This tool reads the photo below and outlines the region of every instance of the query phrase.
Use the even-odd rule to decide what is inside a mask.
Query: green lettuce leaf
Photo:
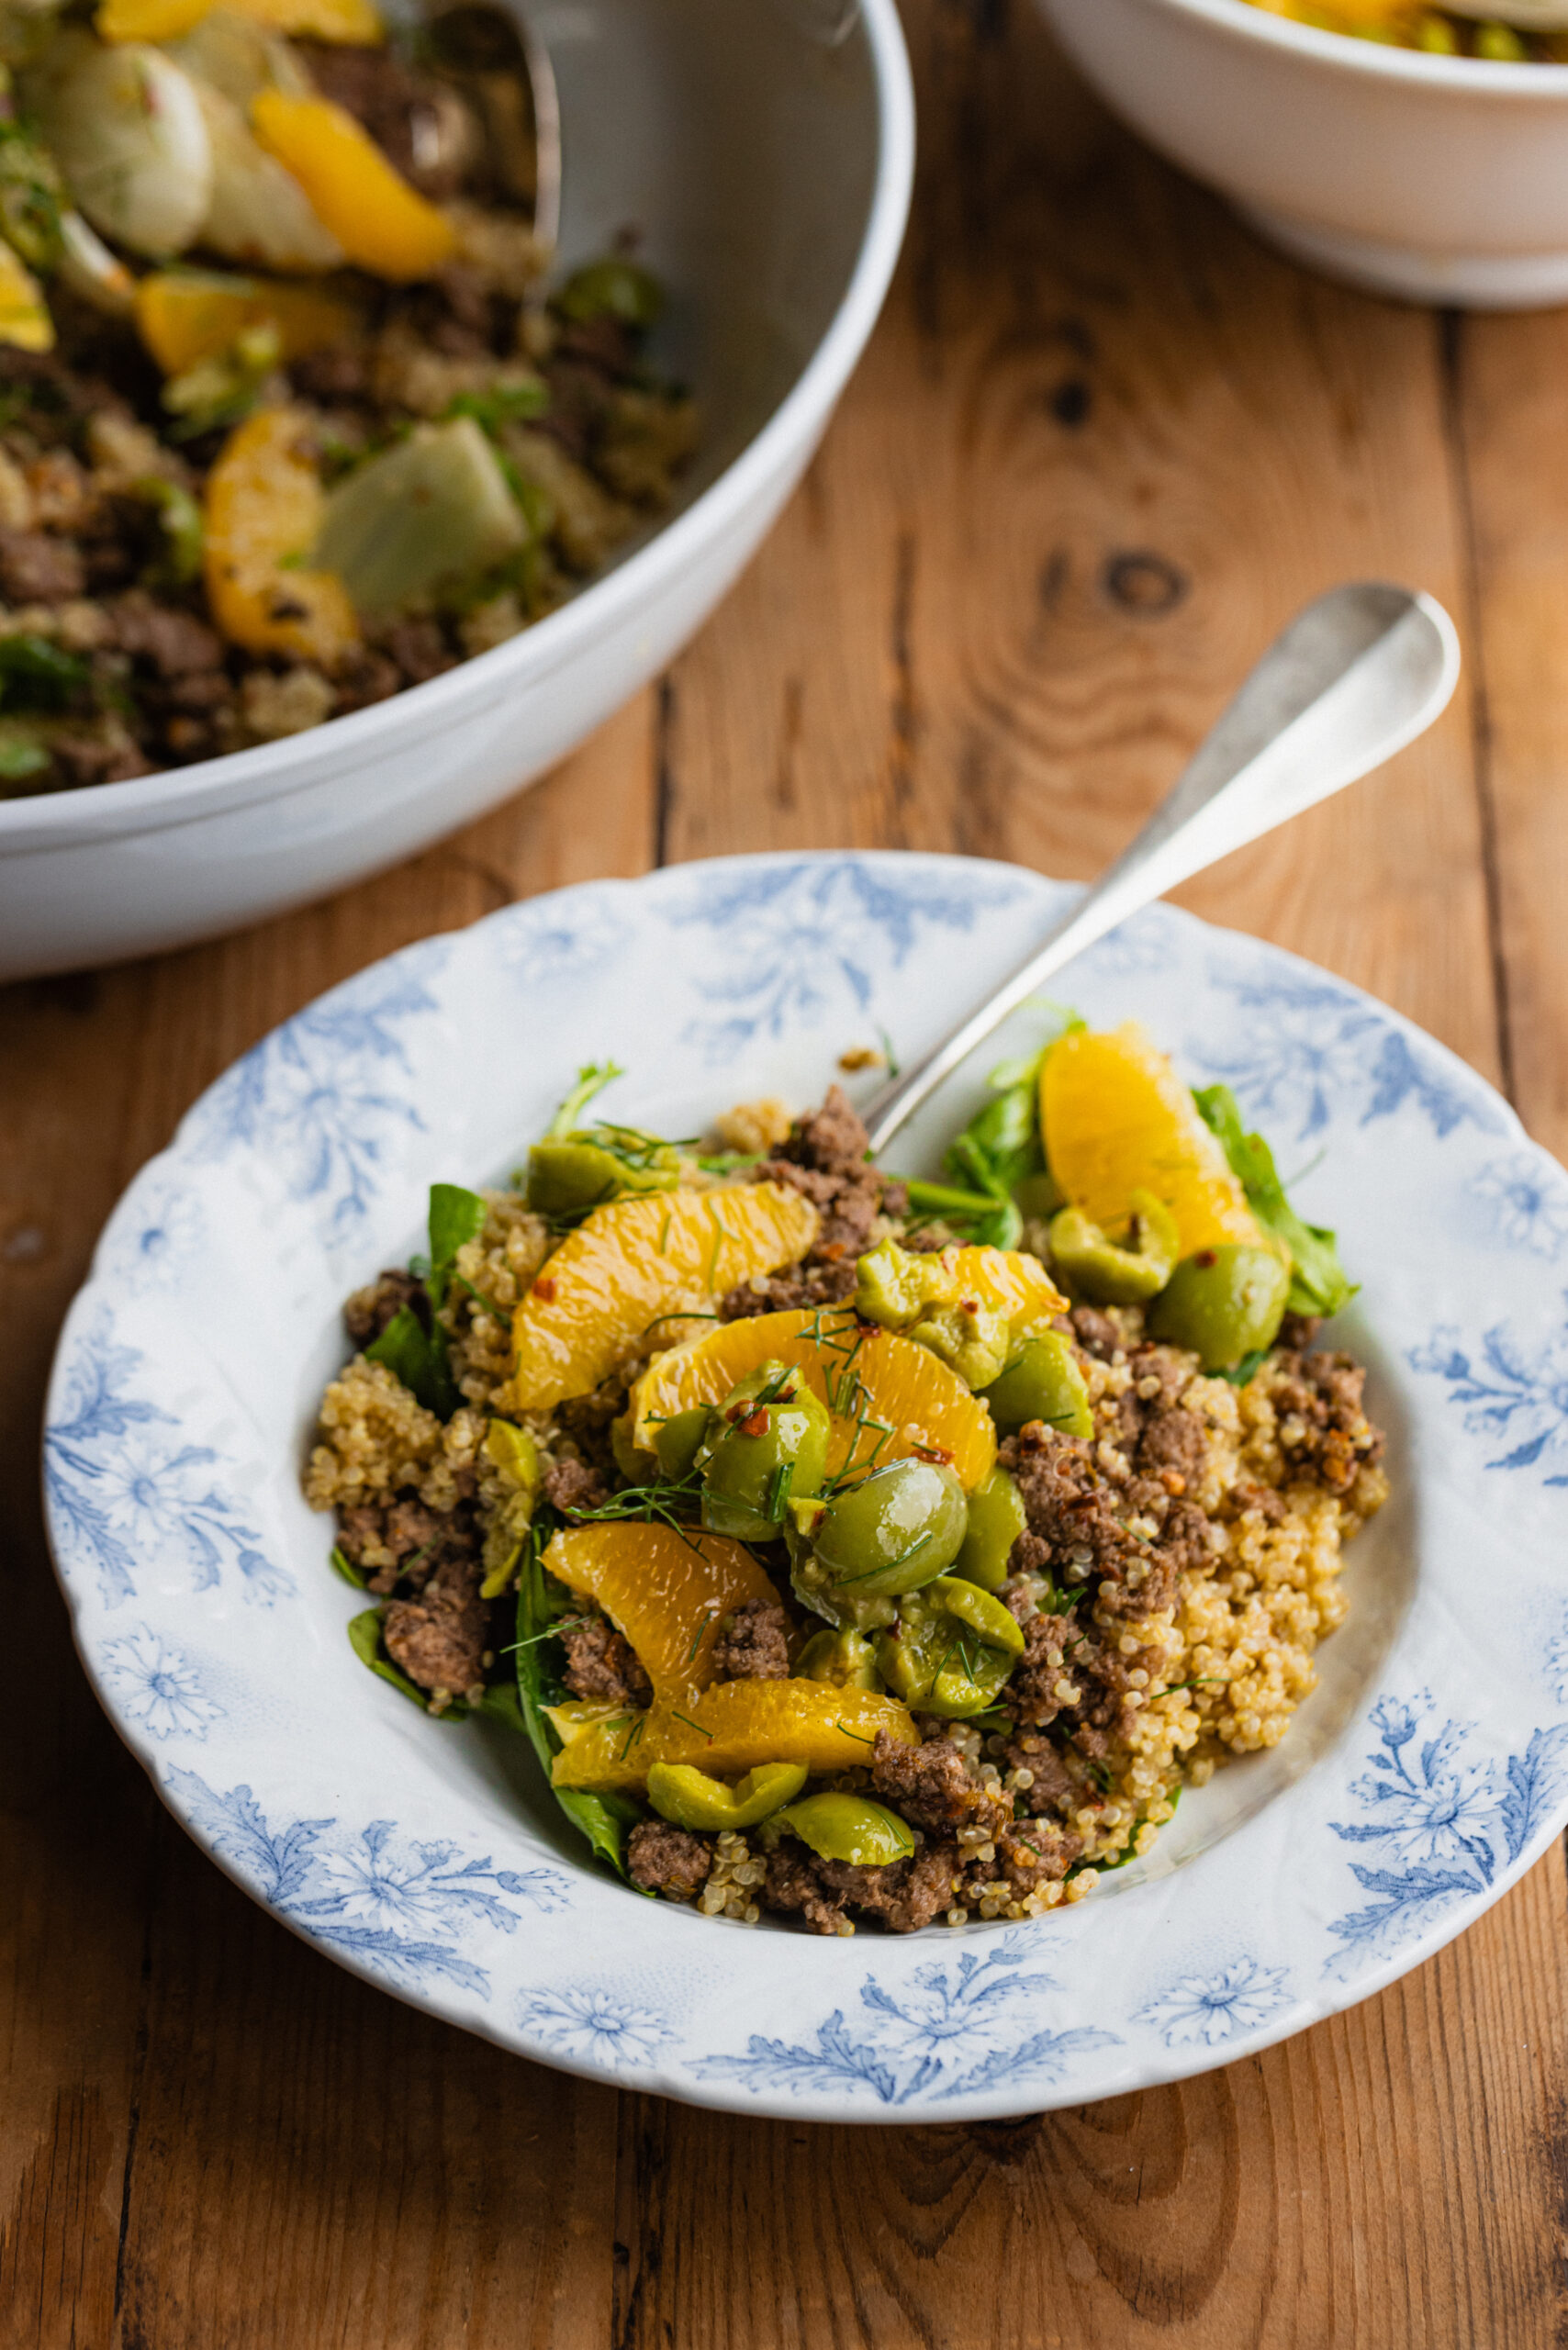
[[[1307,1225],[1292,1208],[1276,1169],[1271,1150],[1261,1136],[1244,1132],[1238,1104],[1228,1086],[1217,1085],[1193,1091],[1201,1116],[1220,1142],[1257,1217],[1289,1247],[1294,1267],[1286,1310],[1327,1318],[1340,1310],[1357,1292],[1340,1262],[1334,1231]]]

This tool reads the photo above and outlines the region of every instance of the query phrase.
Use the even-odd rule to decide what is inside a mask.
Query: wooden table
[[[673,670],[539,789],[398,872],[285,921],[182,956],[0,993],[4,1678],[0,1749],[0,2344],[124,2350],[1036,2350],[1036,2345],[1542,2350],[1568,2333],[1568,1981],[1560,1851],[1445,1954],[1381,1998],[1264,2055],[1170,2089],[1005,2125],[856,2132],[715,2116],[569,2081],[456,2034],[353,1980],[252,1908],[174,1828],[97,1711],[73,1660],[39,1521],[34,1449],[54,1331],[112,1200],[202,1087],[264,1030],[327,986],[402,943],[565,881],[733,850],[845,843],[960,849],[1084,876],[1128,834],[1256,654],[1294,607],[1343,576],[1383,575],[1431,588],[1462,621],[1468,678],[1449,718],[1386,772],[1184,893],[1197,910],[1315,957],[1409,1013],[1502,1085],[1549,1147],[1568,1143],[1568,462],[1562,455],[1568,316],[1458,320],[1357,297],[1293,271],[1112,129],[1051,57],[1021,0],[909,0],[924,127],[917,216],[889,313],[811,477],[739,591]]]

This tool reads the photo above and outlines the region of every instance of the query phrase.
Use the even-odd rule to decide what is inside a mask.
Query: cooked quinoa
[[[988,1583],[974,1566],[979,1599],[941,1580],[836,1616],[813,1576],[823,1503],[798,1502],[739,1555],[759,1591],[698,1621],[689,1707],[745,1682],[774,1707],[824,1690],[824,1619],[863,1661],[859,1677],[833,1680],[836,1705],[870,1707],[854,1759],[810,1769],[807,1794],[845,1799],[834,1818],[890,1821],[897,1854],[873,1862],[817,1849],[797,1800],[733,1825],[690,1825],[655,1776],[606,1794],[608,1835],[633,1885],[736,1923],[788,1913],[821,1935],[1030,1918],[1084,1897],[1102,1872],[1150,1851],[1186,1786],[1202,1787],[1220,1763],[1276,1746],[1316,1682],[1316,1648],[1344,1618],[1343,1548],[1388,1495],[1381,1437],[1363,1409],[1364,1370],[1343,1352],[1316,1348],[1314,1317],[1287,1312],[1268,1346],[1229,1376],[1206,1374],[1199,1352],[1155,1334],[1157,1305],[1094,1304],[1055,1298],[1048,1342],[1085,1414],[1077,1433],[1036,1416],[1002,1435],[989,1483],[1013,1495],[1018,1518]],[[568,1143],[624,1153],[629,1182],[657,1169],[665,1204],[703,1192],[721,1215],[726,1192],[760,1184],[811,1204],[815,1222],[805,1252],[617,1341],[601,1377],[545,1407],[523,1408],[514,1389],[528,1311],[551,1311],[560,1281],[551,1265],[594,1215],[551,1213],[517,1190],[460,1194],[474,1228],[435,1274],[390,1270],[346,1303],[354,1356],[326,1391],[304,1483],[312,1506],[336,1514],[339,1567],[381,1601],[381,1662],[434,1713],[481,1706],[529,1729],[552,1768],[579,1723],[625,1725],[625,1755],[660,1718],[660,1676],[622,1628],[636,1616],[560,1582],[572,1529],[635,1526],[711,1525],[712,1469],[676,1472],[635,1443],[641,1386],[734,1326],[844,1333],[847,1358],[889,1326],[867,1317],[870,1264],[939,1284],[952,1267],[982,1262],[962,1225],[932,1214],[931,1188],[884,1176],[868,1163],[865,1128],[836,1085],[821,1109],[795,1120],[771,1098],[726,1112],[704,1154],[618,1128],[573,1126]],[[900,1704],[887,1678],[902,1641],[916,1651],[935,1594],[979,1623],[980,1660],[964,1662],[978,1695],[932,1710],[949,1665]],[[1025,1245],[1005,1260],[1036,1284],[1073,1286],[1049,1246],[1062,1223],[1036,1214],[1002,1230]],[[907,1452],[955,1482],[958,1452],[918,1427]],[[366,1347],[448,1382],[433,1409]],[[760,1421],[800,1396],[790,1374],[764,1380]],[[757,1428],[755,1380],[726,1410],[742,1436]],[[846,1494],[874,1483],[863,1470],[840,1475]]]

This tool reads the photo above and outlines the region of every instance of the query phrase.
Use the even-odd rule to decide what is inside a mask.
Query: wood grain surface
[[[1378,991],[1506,1086],[1543,1142],[1568,1148],[1568,462],[1562,453],[1568,317],[1456,320],[1356,297],[1296,273],[1111,127],[1053,57],[1022,0],[907,0],[923,114],[917,215],[889,311],[811,476],[739,589],[669,675],[537,789],[392,875],[286,920],[183,956],[0,992],[0,1508],[6,1703],[0,1708],[0,2345],[16,2350],[1540,2350],[1568,2340],[1568,1957],[1560,1851],[1439,1959],[1377,1999],[1259,2058],[1153,2094],[1004,2125],[858,2132],[713,2116],[570,2081],[465,2038],[363,1986],[262,1916],[173,1827],[100,1716],[73,1660],[38,1517],[36,1449],[42,1387],[59,1321],[112,1200],[204,1085],[273,1024],[376,955],[562,881],[738,849],[875,843],[965,850],[1084,876],[1121,843],[1289,610],[1341,576],[1385,574],[1434,588],[1462,620],[1469,663],[1460,702],[1426,741],[1355,793],[1236,858],[1185,894],[1202,913],[1276,940]]]

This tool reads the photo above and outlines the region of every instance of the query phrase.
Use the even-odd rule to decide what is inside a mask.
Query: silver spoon
[[[1445,708],[1457,682],[1461,660],[1457,632],[1444,609],[1430,597],[1375,582],[1341,585],[1305,608],[1286,628],[1243,685],[1152,818],[1125,852],[1052,930],[1036,952],[924,1058],[879,1091],[864,1114],[875,1157],[944,1080],[1017,1007],[1090,945],[1177,884],[1363,777],[1424,732]]]
[[[495,5],[495,0],[439,0],[425,11],[431,65],[468,99],[476,111],[503,194],[532,207],[533,234],[545,259],[553,254],[559,236],[562,185],[562,146],[557,88],[549,52],[521,10]]]

